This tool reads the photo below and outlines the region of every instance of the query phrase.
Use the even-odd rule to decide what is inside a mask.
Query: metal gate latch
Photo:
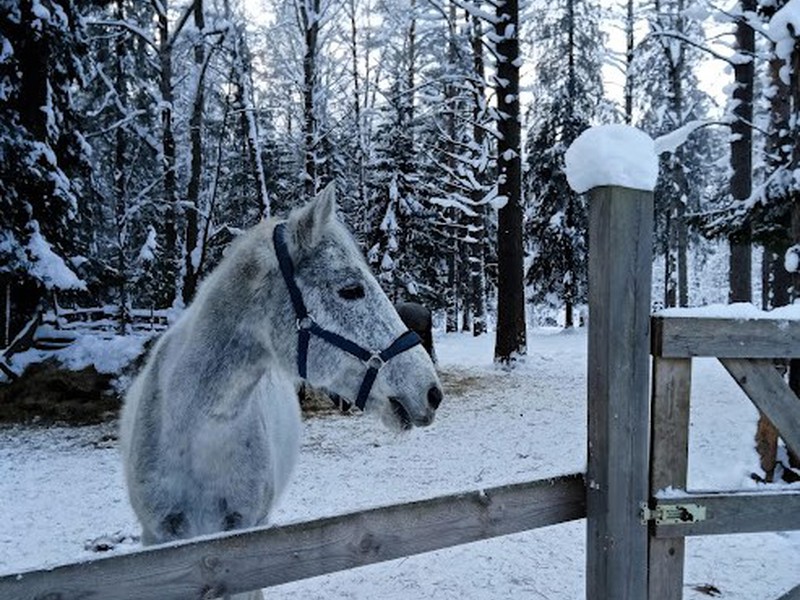
[[[655,509],[650,509],[645,502],[641,504],[641,520],[642,524],[646,524],[651,521],[658,525],[674,525],[687,524],[706,520],[706,507],[704,506],[692,503],[658,504]]]

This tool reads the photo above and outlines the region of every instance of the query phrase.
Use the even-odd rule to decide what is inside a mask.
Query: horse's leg
[[[141,542],[142,546],[148,546],[155,545],[161,542],[157,538],[152,533],[147,530],[143,528],[141,534]]]

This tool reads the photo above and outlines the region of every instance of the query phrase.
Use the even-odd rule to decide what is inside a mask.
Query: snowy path
[[[529,340],[530,355],[521,369],[507,374],[491,367],[491,340],[453,334],[437,340],[443,375],[449,393],[433,427],[399,436],[386,432],[379,423],[365,418],[336,416],[307,420],[303,451],[294,482],[274,516],[276,524],[304,520],[364,508],[582,470],[585,463],[585,390],[586,336],[582,333],[536,332]],[[102,535],[139,533],[125,496],[116,444],[104,439],[110,428],[92,427],[69,430],[0,429],[0,574],[91,557],[83,544]],[[584,523],[576,522],[290,584],[272,590],[270,597],[293,599],[336,599],[378,597],[384,599],[501,599],[515,597],[554,600],[583,599]],[[720,366],[710,360],[698,360],[695,367],[689,487],[718,489],[755,486],[747,476],[757,462],[751,445],[756,413]],[[685,598],[695,600],[709,597],[691,587],[710,584],[721,590],[723,599],[770,600],[800,583],[800,532],[710,537],[689,540]],[[120,547],[130,550],[136,546],[128,541]]]

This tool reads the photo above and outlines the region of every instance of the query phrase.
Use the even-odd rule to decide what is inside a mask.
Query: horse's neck
[[[173,342],[180,347],[180,351],[169,353],[176,357],[174,372],[179,382],[182,378],[186,384],[181,384],[186,399],[192,406],[217,416],[236,414],[250,397],[259,380],[267,373],[272,377],[281,376],[283,369],[274,349],[253,334],[261,324],[242,323],[253,314],[246,302],[252,301],[228,282],[218,281],[216,285],[204,291],[189,308],[173,334]]]

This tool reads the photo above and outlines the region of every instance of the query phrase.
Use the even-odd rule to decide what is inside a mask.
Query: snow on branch
[[[484,11],[470,0],[453,0],[453,3],[458,7],[462,9],[472,17],[477,18],[492,24],[496,24],[498,21],[497,15]]]
[[[796,273],[800,272],[800,243],[787,249],[784,258],[784,268],[789,273]]]
[[[90,26],[113,28],[119,28],[124,29],[135,35],[152,48],[157,50],[158,46],[149,35],[147,32],[131,23],[126,21],[97,19],[86,19],[85,23]]]
[[[661,136],[655,139],[655,149],[657,154],[668,153],[675,153],[679,147],[683,145],[691,134],[698,129],[709,124],[709,122],[702,120],[692,120],[682,126],[667,134]]]
[[[435,205],[445,208],[455,208],[467,216],[472,217],[476,217],[477,213],[470,208],[464,203],[451,196],[446,198],[442,197],[434,197],[430,198],[430,202]]]
[[[780,69],[779,76],[786,85],[790,85],[791,75],[791,58],[795,50],[795,44],[800,38],[800,0],[791,0],[775,13],[769,23],[768,35],[775,45],[775,55],[785,63]]]
[[[50,245],[41,233],[38,221],[31,221],[32,233],[26,249],[30,260],[30,273],[43,282],[48,289],[60,289],[65,290],[69,289],[86,290],[86,284],[66,264],[62,257],[55,253]]]
[[[654,190],[659,171],[659,162],[653,139],[639,128],[618,124],[593,127],[583,132],[570,146],[565,153],[566,175],[569,184],[576,193],[584,193],[595,187],[611,185],[649,191]]]

